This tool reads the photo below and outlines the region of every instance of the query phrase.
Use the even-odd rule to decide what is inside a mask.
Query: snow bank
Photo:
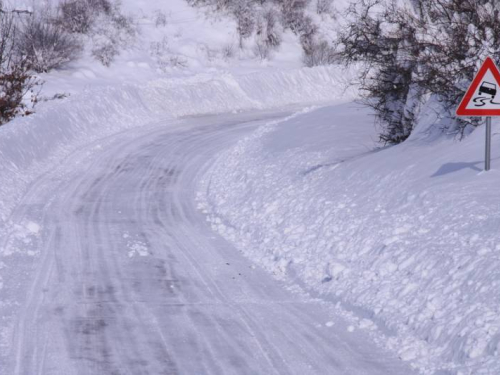
[[[483,133],[479,129],[463,142],[452,140],[415,140],[396,147],[373,151],[375,133],[369,111],[347,104],[302,114],[279,124],[270,124],[221,154],[201,183],[199,193],[200,208],[207,213],[214,229],[236,244],[244,253],[281,279],[301,285],[310,291],[357,312],[360,328],[378,326],[375,339],[399,352],[401,358],[410,361],[425,374],[500,374],[500,238],[497,233],[500,223],[499,166],[488,173],[482,173]],[[493,149],[500,149],[500,139],[495,139]]]

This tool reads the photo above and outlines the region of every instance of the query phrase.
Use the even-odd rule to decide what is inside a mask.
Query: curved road
[[[212,232],[203,215],[197,211],[194,196],[197,180],[221,149],[228,146],[263,122],[286,116],[284,112],[185,119],[175,122],[170,121],[124,132],[74,153],[57,168],[34,183],[13,215],[16,219],[29,218],[40,223],[42,237],[37,245],[40,253],[36,269],[26,283],[31,285],[20,306],[11,361],[2,364],[6,375],[55,375],[292,374],[399,375],[412,373],[402,362],[377,348],[360,332],[349,333],[345,322],[335,314],[329,305],[290,292],[263,271],[255,267],[229,244]]]

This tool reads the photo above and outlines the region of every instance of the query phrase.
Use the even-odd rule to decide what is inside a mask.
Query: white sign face
[[[468,110],[479,109],[500,109],[500,82],[498,82],[490,69],[488,69],[485,74],[481,79],[480,83],[475,90],[470,101],[467,103],[466,108]]]

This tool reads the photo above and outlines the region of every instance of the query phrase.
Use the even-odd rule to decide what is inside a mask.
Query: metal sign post
[[[485,171],[489,171],[490,170],[491,162],[491,117],[487,116],[489,117],[486,117],[486,133],[485,154]]]

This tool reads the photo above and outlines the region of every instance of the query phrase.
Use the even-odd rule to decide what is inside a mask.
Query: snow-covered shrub
[[[299,35],[301,44],[305,54],[309,55],[314,48],[316,41],[316,37],[318,29],[317,25],[313,22],[312,18],[308,16],[302,17],[295,30],[296,34]]]
[[[160,41],[156,42],[152,42],[150,46],[150,53],[156,63],[158,71],[165,72],[170,68],[184,68],[188,66],[187,60],[183,57],[172,53],[169,47],[168,39],[164,36]]]
[[[331,64],[333,60],[333,51],[326,47],[329,45],[317,41],[319,27],[311,16],[313,0],[185,0],[192,6],[204,7],[211,11],[218,11],[233,16],[236,21],[236,29],[239,39],[239,47],[243,50],[245,40],[255,36],[255,42],[252,46],[253,54],[261,59],[268,59],[272,52],[278,49],[282,42],[282,33],[287,30],[291,30],[299,39],[304,51],[304,63],[308,66],[324,64]],[[332,4],[333,0],[314,0],[318,13],[333,13]]]
[[[212,48],[207,44],[201,43],[198,47],[198,51],[199,49],[200,53],[204,54],[204,58],[209,62],[211,63],[218,59],[220,54],[220,52],[218,49]]]
[[[0,125],[2,125],[19,115],[28,115],[32,113],[32,110],[37,100],[37,93],[36,88],[40,86],[41,82],[32,74],[29,65],[26,61],[18,61],[7,69],[0,71]]]
[[[167,24],[167,17],[165,13],[160,10],[157,10],[154,15],[155,19],[154,17],[155,26],[158,27],[165,27]]]
[[[410,100],[409,95],[412,82],[413,61],[419,51],[419,45],[415,37],[416,31],[410,21],[397,15],[398,9],[394,3],[388,5],[376,0],[362,0],[358,5],[350,7],[349,14],[353,20],[349,27],[339,38],[343,46],[342,55],[343,60],[349,64],[358,61],[366,62],[360,76],[360,83],[361,89],[364,94],[365,103],[374,108],[378,120],[381,126],[380,140],[385,143],[394,144],[402,142],[408,138],[414,127],[415,114],[407,111],[407,104]],[[402,52],[411,42],[413,50]],[[389,33],[384,27],[388,22],[392,26]]]
[[[188,67],[188,62],[183,56],[177,55],[171,55],[168,60],[170,67],[177,68],[184,68]]]
[[[237,24],[237,30],[239,38],[239,44],[240,48],[243,48],[243,40],[251,36],[255,29],[255,17],[251,3],[244,1],[239,1],[233,5],[232,10],[232,14],[235,16]]]
[[[16,34],[18,30],[16,22],[13,14],[9,13],[0,12],[0,71],[6,69],[10,64],[16,52]],[[0,2],[0,11],[2,8]]]
[[[276,10],[271,8],[272,9],[267,9],[257,21],[257,29],[256,34],[267,47],[272,48],[277,48],[281,43],[282,39],[281,34],[281,30],[279,22],[279,16]]]
[[[235,47],[233,43],[229,43],[224,46],[223,47],[221,51],[222,57],[225,61],[227,61],[235,57]]]
[[[279,6],[284,26],[291,29],[293,32],[298,33],[301,26],[303,22],[304,16],[304,10],[310,2],[312,0],[274,0]]]
[[[332,6],[333,0],[316,0],[316,10],[317,14],[327,14],[331,12],[332,10]]]
[[[130,19],[122,15],[116,8],[109,14],[102,13],[95,21],[93,27],[89,32],[92,44],[91,51],[92,55],[105,66],[109,66],[120,51],[130,46],[133,42],[137,32],[136,27]]]
[[[65,0],[59,4],[59,8],[60,16],[57,21],[67,32],[87,34],[89,32],[97,18],[102,13],[110,15],[113,9],[113,6],[110,0]]]
[[[171,53],[167,37],[163,37],[161,41],[156,42],[152,42],[150,46],[150,53],[156,63],[158,70],[165,72],[164,71],[169,67],[168,58]]]
[[[95,11],[92,9],[87,1],[75,0],[65,0],[59,6],[61,15],[57,20],[59,25],[68,32],[86,34],[90,29],[94,21],[95,16]]]
[[[280,45],[282,40],[281,35],[281,27],[278,20],[278,15],[275,9],[270,8],[263,12],[257,20],[256,31],[256,40],[253,49],[253,54],[262,60],[268,59],[270,57],[272,50],[277,50]]]
[[[109,66],[115,57],[125,48],[131,43],[137,31],[131,19],[121,14],[120,1],[104,0],[65,0],[58,6],[59,15],[55,21],[56,24],[68,32],[89,35],[91,40],[91,52],[94,57],[106,66]]]
[[[36,87],[41,84],[32,73],[29,62],[26,58],[19,55],[17,45],[19,39],[17,37],[19,30],[18,22],[19,18],[13,14],[8,12],[0,12],[0,125],[4,124],[16,116],[29,114],[36,102]]]
[[[58,24],[54,24],[48,19],[36,12],[26,21],[22,28],[17,48],[20,55],[30,60],[31,68],[37,72],[47,72],[53,69],[57,69],[74,60],[79,56],[82,47],[78,40],[73,36],[65,32]]]
[[[246,1],[244,0],[186,0],[189,5],[194,6],[209,6],[213,8],[218,11],[225,10],[229,8],[230,6],[236,2],[241,1]]]
[[[268,59],[270,57],[271,49],[265,42],[259,39],[257,39],[253,48],[254,55],[259,58],[259,59],[264,60]]]
[[[330,45],[327,41],[322,40],[318,42],[314,42],[304,49],[304,53],[303,60],[305,66],[310,67],[323,65],[327,65],[336,63],[339,59],[338,54],[334,47]]]
[[[425,25],[425,30],[418,30],[418,39],[423,47],[418,62],[419,69],[414,72],[414,79],[425,91],[436,95],[442,103],[444,108],[455,121],[452,128],[447,131],[457,131],[462,135],[480,123],[478,118],[463,119],[454,117],[455,109],[473,78],[481,62],[488,56],[492,56],[496,62],[500,62],[500,3],[496,0],[448,0],[444,1],[430,0],[420,0],[417,4],[413,18],[415,24]]]

